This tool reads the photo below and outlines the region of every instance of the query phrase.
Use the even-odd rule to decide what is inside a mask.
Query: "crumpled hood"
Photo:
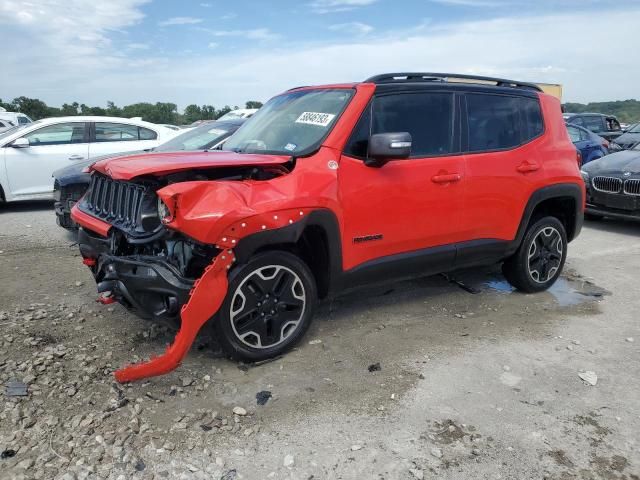
[[[629,172],[632,174],[640,174],[640,150],[626,150],[611,154],[588,163],[581,168],[591,175],[605,174],[604,173],[612,174]]]
[[[183,171],[233,166],[270,165],[283,164],[291,160],[291,156],[258,154],[242,154],[224,151],[209,151],[205,152],[182,152],[152,153],[128,156],[123,158],[114,158],[96,162],[91,169],[105,174],[116,180],[129,180],[139,176],[150,175],[158,176]]]

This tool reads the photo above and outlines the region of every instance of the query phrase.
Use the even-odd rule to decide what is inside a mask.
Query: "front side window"
[[[31,146],[85,143],[85,123],[62,123],[44,127],[25,135]]]
[[[95,142],[120,142],[127,141],[150,140],[157,138],[156,133],[152,130],[134,125],[106,122],[95,122]]]
[[[453,152],[453,134],[454,100],[453,94],[441,92],[427,93],[409,93],[380,96],[374,99],[372,113],[371,134],[405,132],[411,133],[412,138],[411,157],[419,157],[443,155]]]
[[[317,148],[330,132],[341,114],[353,96],[354,89],[312,89],[285,93],[270,100],[225,143],[224,149],[240,153],[259,153],[293,155],[307,155]]]

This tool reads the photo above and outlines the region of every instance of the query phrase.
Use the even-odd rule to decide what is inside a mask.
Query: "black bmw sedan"
[[[640,144],[636,144],[632,149],[620,151],[606,156],[583,165],[581,172],[587,188],[586,219],[598,219],[605,216],[626,219],[640,219]]]

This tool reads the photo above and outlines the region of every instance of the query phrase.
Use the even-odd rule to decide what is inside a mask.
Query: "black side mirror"
[[[381,133],[372,135],[369,140],[368,155],[365,164],[372,167],[380,167],[392,160],[405,159],[409,157],[411,153],[412,139],[411,134],[407,132],[395,132],[393,133]]]

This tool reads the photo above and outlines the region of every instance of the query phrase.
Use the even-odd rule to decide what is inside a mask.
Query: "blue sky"
[[[489,75],[564,84],[566,101],[579,101],[639,98],[640,62],[632,62],[627,46],[636,44],[640,5],[639,0],[275,0],[271,1],[171,0],[0,0],[0,65],[0,98],[8,100],[20,95],[40,98],[53,105],[74,101],[103,106],[109,99],[120,105],[140,101],[174,101],[182,109],[188,104],[239,105],[249,99],[264,100],[283,90],[296,85],[359,80],[383,71],[448,71]]]

